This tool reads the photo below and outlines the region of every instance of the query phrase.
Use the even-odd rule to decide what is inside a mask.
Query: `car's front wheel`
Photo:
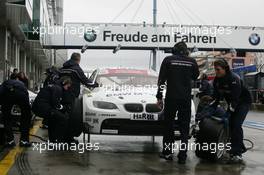
[[[73,107],[71,113],[69,117],[69,131],[72,136],[76,137],[80,136],[83,130],[83,98],[80,98],[76,99],[73,105]]]

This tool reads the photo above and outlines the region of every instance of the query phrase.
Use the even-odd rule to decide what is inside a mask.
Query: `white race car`
[[[157,106],[156,102],[157,82],[158,76],[155,72],[148,70],[127,69],[123,68],[113,69],[98,69],[93,72],[90,77],[91,81],[99,83],[99,87],[92,89],[84,88],[82,94],[79,104],[82,108],[78,109],[80,116],[82,113],[84,122],[86,124],[90,127],[90,134],[105,134],[128,135],[162,135],[162,129],[163,111]],[[195,125],[195,108],[192,101],[192,112],[190,136]],[[177,123],[177,116],[175,116],[175,139],[179,138],[179,135]]]

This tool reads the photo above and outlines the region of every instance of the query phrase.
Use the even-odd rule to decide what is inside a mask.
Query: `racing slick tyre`
[[[73,105],[73,107],[70,116],[69,120],[69,124],[70,134],[75,137],[79,137],[81,134],[83,130],[83,98],[79,98],[77,99],[76,99]]]
[[[227,128],[222,120],[223,119],[211,117],[210,118],[206,118],[202,120],[199,124],[199,130],[196,134],[196,141],[195,139],[196,144],[196,148],[195,153],[198,158],[204,159],[212,161],[216,161],[221,160],[226,150],[225,147],[229,140],[228,127]]]

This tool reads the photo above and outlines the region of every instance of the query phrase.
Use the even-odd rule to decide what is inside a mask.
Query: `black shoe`
[[[26,141],[20,140],[19,146],[22,147],[31,147],[32,145],[32,143],[28,141]]]
[[[4,145],[7,147],[11,148],[16,146],[16,144],[14,140],[8,142]]]
[[[173,154],[166,154],[160,153],[159,157],[168,161],[173,161]]]
[[[228,162],[230,164],[244,164],[245,163],[241,155],[230,155],[230,158]]]
[[[181,164],[186,164],[186,159],[178,159],[178,163]]]

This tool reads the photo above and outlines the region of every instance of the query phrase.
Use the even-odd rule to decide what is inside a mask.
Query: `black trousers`
[[[78,99],[79,98],[75,96],[74,92],[70,91],[68,92],[63,94],[62,103],[66,108],[66,110],[69,115],[69,119],[67,133],[68,140],[70,140],[74,137],[78,137],[82,132],[83,131],[83,127],[82,122],[83,124],[83,120],[82,116],[75,115],[74,111],[75,111],[74,107],[76,107],[76,103]]]
[[[64,113],[55,109],[53,109],[51,105],[45,102],[40,102],[38,103],[34,103],[33,107],[33,111],[37,116],[41,117],[47,122],[48,128],[48,132],[49,140],[52,142],[60,141],[58,142],[64,141],[67,134],[69,117],[68,118],[68,114],[66,112]]]
[[[51,114],[52,108],[50,104],[46,102],[38,101],[36,101],[33,103],[32,110],[36,116],[37,114],[37,116],[42,118],[47,121],[48,121],[48,118]]]
[[[180,158],[186,159],[187,155],[187,149],[189,133],[190,126],[191,112],[191,99],[185,99],[181,100],[177,99],[170,99],[166,98],[165,100],[164,113],[164,118],[163,139],[163,153],[166,154],[171,154],[172,152],[172,145],[174,142],[175,119],[176,113],[177,112],[180,135],[180,139],[183,146],[185,143],[186,149],[182,148],[184,149],[180,149],[178,156]]]
[[[51,142],[55,142],[57,141],[62,142],[66,140],[66,137],[68,128],[68,124],[69,118],[68,120],[68,115],[57,110],[53,110],[52,109],[51,114],[48,118],[48,131],[49,139]]]
[[[11,110],[14,105],[18,105],[19,106],[21,110],[20,127],[21,136],[20,140],[27,141],[29,140],[29,134],[30,124],[32,116],[31,113],[31,109],[28,95],[25,94],[18,91],[14,91],[16,92],[10,92],[5,94],[4,97],[4,101],[2,105],[2,110],[4,121],[6,140],[8,142],[13,140],[14,139],[13,130],[12,132],[13,119],[11,115]]]
[[[48,116],[50,116],[51,109],[52,109],[51,105],[46,102],[42,102],[38,101],[37,103],[36,100],[33,104],[32,109],[33,112],[39,117],[43,118],[42,124],[48,126]]]
[[[231,149],[230,153],[234,155],[242,155],[246,150],[245,146],[243,142],[243,138],[244,138],[243,134],[243,130],[242,126],[245,119],[247,115],[250,108],[250,104],[245,104],[239,104],[236,108],[234,112],[232,113],[231,114],[229,122],[230,128],[231,145]]]

